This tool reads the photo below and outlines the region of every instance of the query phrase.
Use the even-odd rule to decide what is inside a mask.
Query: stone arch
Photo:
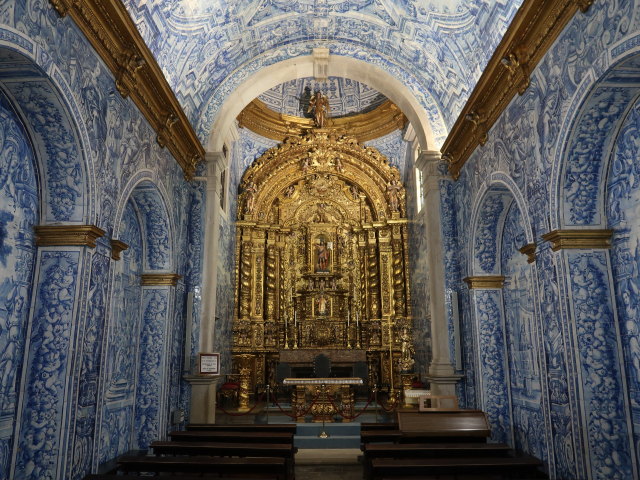
[[[514,201],[522,216],[526,244],[532,244],[535,240],[530,217],[523,194],[512,177],[508,173],[498,171],[492,173],[488,182],[482,185],[477,193],[472,212],[472,233],[468,247],[469,258],[473,259],[469,275],[478,275],[499,274],[499,269],[495,269],[499,262],[499,249],[483,252],[485,267],[480,264],[480,260],[476,258],[478,243],[491,242],[497,245],[499,237],[499,230],[489,230],[481,237],[478,231],[480,222],[495,222],[496,226],[504,222],[504,218],[493,218],[488,210],[487,197],[492,198],[493,208],[500,211],[505,216]],[[501,207],[496,199],[502,199]]]
[[[418,141],[422,149],[438,150],[439,146],[432,131],[431,124],[437,119],[444,124],[439,114],[429,114],[408,87],[381,68],[350,57],[334,55],[329,63],[329,76],[344,76],[366,84],[379,91],[393,101],[405,114],[415,130]],[[220,108],[209,131],[202,124],[198,130],[200,135],[208,135],[207,151],[221,151],[226,137],[235,119],[245,106],[264,91],[288,80],[313,76],[313,56],[303,56],[282,61],[263,68],[245,79],[226,99]]]
[[[577,89],[561,127],[562,132],[556,144],[550,191],[551,230],[567,228],[606,228],[607,221],[605,210],[604,186],[614,143],[622,122],[640,94],[640,83],[637,79],[640,73],[640,49],[635,36],[622,39],[600,55]]]
[[[118,238],[125,208],[128,202],[132,201],[137,209],[143,222],[143,236],[145,240],[144,263],[144,271],[172,272],[175,267],[175,244],[173,218],[170,214],[168,196],[162,185],[154,172],[147,170],[142,170],[131,177],[129,181],[122,191],[117,206],[114,224],[114,238]]]
[[[0,190],[7,188],[8,196],[0,194],[0,249],[6,256],[0,255],[0,292],[0,375],[2,379],[0,391],[0,416],[16,419],[15,423],[8,423],[0,436],[0,471],[10,472],[24,444],[18,440],[25,429],[20,420],[32,384],[26,375],[31,361],[28,357],[33,346],[30,336],[39,330],[34,318],[38,315],[36,279],[45,275],[34,275],[34,271],[43,271],[36,249],[32,226],[50,224],[96,224],[95,189],[89,138],[78,104],[64,76],[48,55],[46,49],[18,31],[2,25],[0,34]],[[72,272],[74,261],[61,260]],[[51,374],[52,384],[56,381],[57,372]],[[64,345],[65,340],[60,340],[59,345]],[[8,207],[12,212],[2,211]]]
[[[88,154],[91,150],[89,136],[82,114],[70,87],[61,72],[41,46],[16,30],[3,26],[0,30],[0,57],[10,62],[0,62],[0,70],[4,70],[2,84],[5,92],[9,95],[26,124],[36,155],[39,169],[41,200],[39,224],[55,223],[78,224],[91,224],[96,222],[95,185],[92,161]],[[12,71],[17,63],[21,68],[15,70],[15,77]]]

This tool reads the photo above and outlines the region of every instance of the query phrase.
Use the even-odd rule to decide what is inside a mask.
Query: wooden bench
[[[187,442],[203,442],[262,443],[293,444],[294,434],[286,432],[230,432],[222,431],[218,432],[198,431],[174,431],[169,434],[172,440]]]
[[[214,475],[239,475],[278,480],[285,480],[287,476],[287,465],[284,458],[260,458],[252,457],[244,458],[199,456],[177,457],[131,457],[123,456],[118,459],[119,470],[126,474],[133,472],[203,474]]]
[[[159,455],[188,456],[245,457],[267,457],[284,458],[287,464],[287,470],[288,478],[294,478],[295,456],[297,449],[293,444],[225,443],[203,442],[196,442],[156,441],[151,444],[154,454]]]
[[[483,441],[490,436],[490,427],[484,412],[477,410],[453,410],[451,411],[407,412],[398,412],[398,426],[405,439],[436,437],[440,438],[453,437],[459,438],[464,437],[472,441],[479,439]]]
[[[369,430],[367,431],[361,431],[361,444],[366,445],[370,443],[398,443],[403,436],[402,432],[398,430]]]
[[[522,479],[547,478],[545,474],[537,469],[543,465],[541,461],[535,457],[525,456],[508,457],[418,458],[400,459],[381,458],[371,459],[371,478],[378,480],[385,478],[410,477],[426,478],[424,476],[447,475],[491,475],[506,479]]]
[[[422,443],[418,444],[373,444],[365,445],[363,449],[364,455],[365,478],[371,478],[371,461],[376,458],[420,458],[449,457],[508,456],[512,451],[510,447],[505,444],[471,443]]]
[[[295,434],[297,430],[297,425],[292,423],[293,424],[189,424],[186,428],[187,431],[227,431],[250,432],[282,432]]]
[[[361,432],[374,430],[378,431],[383,430],[398,430],[398,423],[379,423],[367,422],[365,423],[361,423]]]

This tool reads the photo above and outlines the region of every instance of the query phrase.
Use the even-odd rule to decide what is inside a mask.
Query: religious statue
[[[300,167],[304,175],[305,173],[305,176],[308,172],[310,165],[309,159],[308,157],[304,157],[300,162]]]
[[[389,183],[387,187],[387,194],[390,207],[391,211],[395,212],[399,211],[399,206],[400,190],[402,189],[402,185],[400,183],[397,179],[392,179]]]
[[[321,295],[316,298],[316,314],[319,315],[327,315],[327,311],[328,303],[327,297],[325,295]]]
[[[309,103],[308,114],[312,111],[314,112],[314,119],[315,123],[318,128],[323,128],[325,124],[326,119],[329,113],[329,103],[328,98],[319,91],[316,91],[314,95],[311,98]]]
[[[400,367],[402,371],[410,371],[416,361],[413,359],[414,351],[411,340],[411,337],[408,332],[407,328],[404,328],[400,336],[401,344],[401,350]]]
[[[354,200],[358,200],[359,198],[359,189],[356,185],[352,184],[350,188],[350,192]]]
[[[320,236],[318,239],[318,242],[315,247],[316,253],[316,264],[315,269],[316,273],[321,272],[329,272],[330,251],[327,246],[324,236]]]
[[[344,171],[344,167],[340,158],[338,157],[336,157],[335,162],[335,166],[336,170],[340,173],[343,173]]]
[[[255,183],[251,181],[245,184],[244,191],[246,195],[246,199],[245,210],[246,213],[251,214],[255,207],[255,195],[257,192],[257,187]]]

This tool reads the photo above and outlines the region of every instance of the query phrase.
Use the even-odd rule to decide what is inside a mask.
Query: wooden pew
[[[198,456],[160,457],[131,457],[123,456],[118,459],[119,470],[127,475],[132,472],[201,474],[216,475],[240,475],[266,479],[283,480],[287,479],[287,465],[284,458],[258,458],[254,457],[240,458]]]
[[[287,474],[290,479],[294,479],[295,455],[297,448],[291,444],[231,443],[196,442],[156,441],[151,444],[154,454],[159,455],[186,456],[244,457],[260,457],[265,458],[269,457],[285,459],[287,466]]]
[[[490,427],[484,412],[477,410],[453,410],[449,411],[409,412],[397,412],[399,429],[403,434],[404,439],[436,437],[440,438],[447,437],[464,437],[470,439],[487,439],[490,435]]]
[[[375,431],[386,430],[398,430],[398,423],[380,423],[366,422],[361,424],[361,432],[375,430]]]
[[[398,443],[403,436],[402,432],[398,430],[369,430],[367,431],[361,431],[361,444],[366,445],[372,443]]]
[[[361,441],[363,446],[372,443],[407,443],[430,442],[444,443],[459,442],[467,443],[476,442],[485,442],[490,434],[490,428],[484,412],[477,410],[446,410],[448,411],[410,412],[398,412],[398,430],[384,429],[374,429],[361,431]]]
[[[400,477],[412,477],[424,479],[433,476],[448,475],[454,477],[460,475],[489,475],[505,479],[528,479],[547,478],[545,474],[537,469],[543,465],[541,461],[535,457],[525,456],[489,457],[415,458],[403,459],[377,458],[371,460],[371,476],[374,480],[393,479]]]
[[[186,431],[227,431],[250,432],[256,432],[260,431],[265,432],[282,432],[295,434],[297,430],[297,426],[294,422],[290,424],[190,424],[186,426]]]
[[[172,431],[169,435],[173,441],[205,442],[260,443],[291,444],[293,443],[294,434],[286,432],[240,432],[216,431],[212,432],[206,431]]]
[[[508,456],[512,451],[510,447],[505,444],[473,443],[421,443],[417,444],[369,444],[363,446],[364,460],[365,478],[371,478],[371,463],[374,458],[422,458],[449,457]]]

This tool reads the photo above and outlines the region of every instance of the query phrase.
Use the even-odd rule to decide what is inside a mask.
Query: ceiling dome
[[[387,98],[376,90],[362,83],[344,77],[330,77],[326,80],[320,81],[307,77],[286,82],[268,90],[258,97],[263,102],[271,109],[282,114],[308,118],[312,116],[308,111],[309,99],[314,92],[320,91],[329,99],[330,107],[330,116],[334,118],[369,112],[385,102]]]

